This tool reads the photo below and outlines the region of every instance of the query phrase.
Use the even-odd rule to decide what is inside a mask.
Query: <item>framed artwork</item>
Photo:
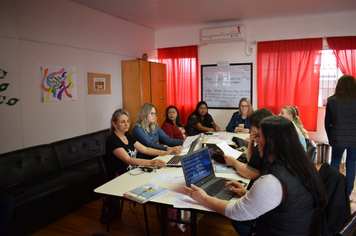
[[[89,72],[88,75],[88,94],[111,94],[110,78],[111,78],[110,74],[106,74],[94,73]]]

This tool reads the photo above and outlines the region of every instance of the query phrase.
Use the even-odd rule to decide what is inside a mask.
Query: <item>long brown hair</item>
[[[341,76],[338,81],[336,87],[335,92],[333,96],[334,96],[336,100],[343,99],[347,103],[354,99],[356,99],[356,82],[355,78],[351,75],[350,75],[344,74],[346,75]]]

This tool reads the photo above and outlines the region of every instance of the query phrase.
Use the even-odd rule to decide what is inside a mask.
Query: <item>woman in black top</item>
[[[132,168],[132,166],[144,166],[163,167],[166,165],[164,161],[159,159],[149,160],[142,159],[136,158],[137,151],[144,153],[148,155],[155,156],[170,154],[170,151],[166,151],[149,148],[143,145],[137,141],[129,134],[127,132],[130,126],[130,118],[129,114],[126,110],[122,109],[118,109],[113,113],[111,121],[111,127],[110,129],[111,133],[107,139],[105,148],[106,152],[105,157],[111,176],[115,171],[119,176]]]
[[[339,170],[339,164],[340,164],[343,152],[346,150],[346,177],[348,184],[348,193],[352,201],[352,197],[351,193],[354,186],[356,154],[356,82],[354,77],[350,75],[344,75],[339,78],[335,91],[335,94],[327,99],[327,102],[325,118],[325,128],[329,141],[329,143],[332,147],[331,164],[335,169]]]
[[[189,136],[191,136],[204,132],[216,132],[220,131],[220,126],[216,125],[212,117],[208,112],[208,107],[206,102],[204,101],[200,101],[197,105],[195,111],[189,116],[187,124],[187,131]]]

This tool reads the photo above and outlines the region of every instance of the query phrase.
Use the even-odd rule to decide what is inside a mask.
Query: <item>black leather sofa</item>
[[[49,144],[40,145],[6,153],[0,155],[0,188],[7,190],[13,194],[16,202],[14,213],[10,229],[10,235],[28,235],[42,228],[68,214],[76,210],[82,206],[100,197],[92,191],[104,182],[103,178],[98,165],[97,157],[105,152],[105,141],[109,134],[108,130],[100,131],[71,138],[59,141]]]

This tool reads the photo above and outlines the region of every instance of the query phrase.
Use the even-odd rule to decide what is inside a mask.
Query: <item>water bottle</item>
[[[198,147],[201,148],[203,147],[202,141],[203,143],[204,139],[204,133],[200,133],[198,140]]]

